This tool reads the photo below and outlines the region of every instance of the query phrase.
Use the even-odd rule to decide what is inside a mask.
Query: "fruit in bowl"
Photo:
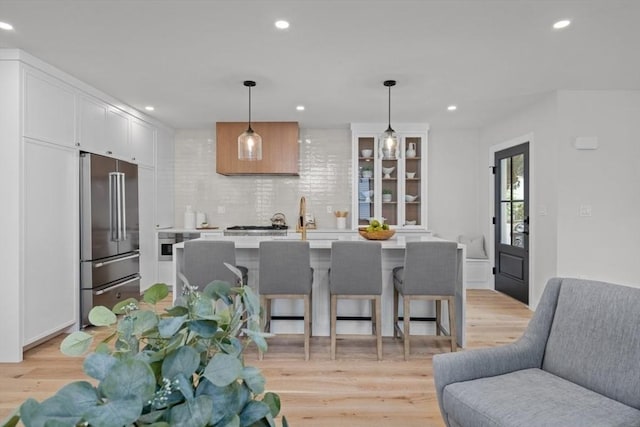
[[[359,234],[365,238],[369,240],[387,240],[395,234],[395,230],[390,229],[389,225],[376,219],[372,219],[367,227],[363,227],[359,228]]]

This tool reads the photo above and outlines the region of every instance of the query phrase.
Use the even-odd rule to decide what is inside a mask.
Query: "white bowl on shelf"
[[[364,149],[362,150],[361,151],[362,157],[364,157],[368,158],[372,156],[373,152],[373,150],[371,149]]]
[[[415,178],[416,173],[414,172],[406,172],[406,176],[408,179],[412,179]]]
[[[414,195],[407,195],[409,194],[405,195],[405,201],[408,202],[414,202],[418,197],[417,195],[413,196]]]
[[[410,226],[416,225],[417,221],[415,220],[407,220],[405,223],[405,225],[409,225]]]
[[[382,171],[384,175],[384,178],[390,179],[390,175],[395,169],[395,167],[382,167]]]

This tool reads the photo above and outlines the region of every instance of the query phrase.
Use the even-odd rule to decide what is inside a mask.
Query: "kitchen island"
[[[336,240],[364,240],[356,231],[336,233],[313,233],[308,236],[311,252],[311,265],[314,269],[312,320],[312,336],[329,336],[330,327],[329,316],[329,294],[328,271],[330,267],[331,243]],[[395,235],[391,240],[382,241],[382,270],[383,278],[382,301],[382,336],[393,336],[393,288],[392,269],[403,264],[406,241],[443,240],[426,234]],[[202,239],[234,241],[236,249],[236,263],[245,266],[249,269],[249,286],[258,290],[258,274],[259,262],[258,251],[260,240],[300,240],[300,234],[290,232],[286,237],[224,236],[215,235],[202,237]],[[456,296],[457,338],[459,346],[465,347],[465,306],[466,298],[464,285],[465,281],[465,272],[464,265],[466,246],[458,244],[458,278],[456,286]],[[272,305],[274,318],[282,317],[300,316],[303,311],[301,301],[289,300],[275,300]],[[370,303],[356,300],[341,300],[339,304],[339,316],[370,316]],[[177,276],[183,267],[183,258],[184,242],[174,244],[173,273],[175,280],[173,292],[174,298],[182,293],[182,280]],[[337,323],[337,334],[370,334],[370,323],[344,320]],[[302,333],[302,321],[276,320],[272,322],[272,333]],[[423,302],[412,309],[412,317],[435,317],[435,309],[426,307]],[[432,322],[414,322],[412,326],[412,332],[419,333],[423,331],[431,334],[435,329]],[[443,309],[443,322],[448,330],[446,309]]]

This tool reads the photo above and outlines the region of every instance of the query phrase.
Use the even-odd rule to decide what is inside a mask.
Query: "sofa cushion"
[[[640,426],[640,411],[608,398],[539,369],[527,369],[502,375],[446,385],[443,394],[443,407],[453,425],[480,427],[515,426],[529,427],[544,426],[582,427],[589,426],[607,427],[612,426],[625,427]]]
[[[542,369],[615,400],[640,410],[640,333],[637,329],[640,325],[640,289],[600,282],[572,279],[564,279],[559,294],[554,317],[546,347],[542,365]]]

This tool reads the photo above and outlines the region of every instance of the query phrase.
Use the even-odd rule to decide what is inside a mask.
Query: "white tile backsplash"
[[[300,197],[305,195],[307,212],[313,213],[319,228],[336,228],[336,219],[332,213],[327,213],[327,205],[336,210],[348,210],[351,205],[351,135],[349,129],[300,129],[300,176],[274,176],[264,175],[242,176],[224,176],[216,173],[215,129],[189,129],[177,131],[175,137],[175,226],[180,227],[183,223],[185,205],[192,205],[194,210],[206,213],[209,224],[223,228],[234,225],[268,225],[273,214],[277,212],[283,212],[291,229],[295,227]],[[350,226],[351,214],[346,225]]]

